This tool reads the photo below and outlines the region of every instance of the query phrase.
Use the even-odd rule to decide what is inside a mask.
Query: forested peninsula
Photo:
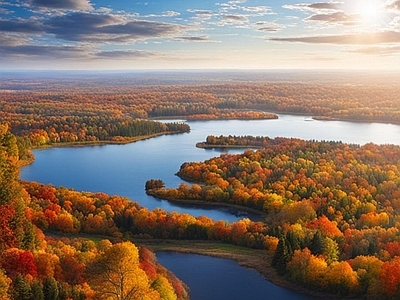
[[[183,200],[187,202],[200,200],[215,203],[227,203],[255,209],[268,215],[264,223],[254,223],[244,220],[235,223],[234,231],[244,235],[228,238],[220,231],[220,240],[251,248],[264,249],[273,253],[271,264],[286,279],[314,290],[354,297],[366,297],[374,299],[395,299],[400,295],[399,258],[400,253],[399,226],[399,176],[400,146],[367,144],[363,146],[330,141],[308,141],[292,138],[217,137],[209,136],[206,143],[244,145],[247,140],[249,145],[262,144],[263,148],[234,155],[226,154],[201,162],[184,162],[177,174],[186,180],[196,182],[190,185],[183,183],[177,188],[157,187],[150,189],[150,193],[160,198]]]

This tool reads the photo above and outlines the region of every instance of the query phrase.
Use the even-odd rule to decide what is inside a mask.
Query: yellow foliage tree
[[[317,257],[312,254],[308,248],[301,250],[296,250],[291,260],[286,267],[289,275],[292,280],[297,283],[305,284],[313,288],[318,288],[324,278],[325,274],[328,270],[328,266],[325,260],[321,257]]]
[[[0,270],[0,300],[5,300],[9,299],[9,298],[7,293],[11,283],[11,279],[6,276],[5,272],[1,269]]]
[[[326,289],[333,292],[338,293],[342,295],[349,295],[357,293],[359,288],[359,284],[357,272],[353,270],[348,262],[343,261],[341,262],[337,262],[332,264],[329,269],[325,276],[325,281]]]
[[[176,300],[177,296],[172,286],[168,280],[168,279],[161,275],[159,275],[154,281],[152,284],[152,287],[159,292],[160,295],[163,300]]]
[[[139,266],[139,256],[137,247],[133,244],[129,242],[122,242],[111,246],[97,259],[88,267],[89,282],[91,287],[96,293],[96,299],[119,300],[131,300],[138,299],[153,300],[160,299],[160,294],[156,291],[150,288],[149,281],[146,274]]]

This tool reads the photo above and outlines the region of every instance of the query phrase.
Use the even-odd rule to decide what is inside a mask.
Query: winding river
[[[85,147],[55,148],[34,151],[35,162],[21,170],[21,179],[71,188],[81,191],[103,192],[125,196],[150,209],[158,207],[168,211],[175,211],[196,216],[205,215],[215,220],[235,221],[243,217],[242,213],[224,208],[218,209],[204,207],[200,208],[188,205],[180,206],[162,200],[158,200],[146,195],[144,189],[145,182],[149,179],[162,179],[168,187],[176,187],[183,181],[175,175],[183,161],[201,161],[222,154],[220,149],[200,149],[195,147],[196,142],[204,141],[207,135],[248,135],[276,137],[293,137],[305,139],[342,141],[348,143],[365,144],[371,142],[378,144],[400,144],[400,126],[390,124],[341,122],[337,121],[310,121],[303,116],[279,115],[279,119],[250,121],[236,120],[201,121],[188,122],[191,128],[191,133],[175,135],[166,135],[125,145],[108,145]],[[212,296],[192,295],[192,299],[250,299],[246,296],[254,292],[253,278],[243,285],[249,288],[235,298],[228,297],[221,288],[221,295],[213,291]],[[272,295],[277,291],[281,299],[309,299],[298,293],[296,297],[291,292],[273,285],[259,276],[262,282],[256,288],[266,287]],[[228,283],[233,281],[229,278],[223,279],[224,274],[229,275],[233,273],[239,278],[246,278],[244,274],[251,271],[239,266],[234,271],[222,272],[217,277]],[[183,281],[190,279],[191,290],[196,290],[195,286],[207,289],[203,284],[204,278],[190,277],[183,277]],[[205,260],[199,267],[216,265],[216,258],[202,257],[201,260]],[[160,254],[161,262],[168,267],[168,261],[178,261],[175,255],[165,260],[165,254]],[[187,254],[176,254],[179,258],[179,265],[186,262]],[[241,153],[243,149],[223,150],[229,153]],[[217,270],[225,270],[224,262]],[[214,274],[215,270],[207,270],[208,274]],[[196,256],[191,256],[196,262],[200,259]],[[179,271],[172,269],[179,277]],[[256,216],[246,215],[252,219]]]

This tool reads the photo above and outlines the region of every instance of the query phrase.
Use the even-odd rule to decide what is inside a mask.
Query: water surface
[[[294,299],[301,300],[320,299],[279,287],[267,281],[254,270],[242,267],[232,260],[193,254],[187,254],[162,251],[157,253],[157,257],[158,261],[182,280],[190,287],[190,300],[221,300],[225,299],[234,300],[264,300],[269,299],[290,300]]]

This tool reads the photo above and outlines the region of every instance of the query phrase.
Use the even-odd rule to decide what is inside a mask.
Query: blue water
[[[319,299],[314,297],[309,296],[285,289],[275,285],[267,281],[254,270],[242,267],[232,260],[193,254],[187,254],[168,252],[157,252],[157,257],[158,261],[182,280],[190,287],[190,300],[208,300],[215,299],[221,300],[225,299],[234,300],[264,300],[269,299],[290,300],[295,299],[300,300]]]

